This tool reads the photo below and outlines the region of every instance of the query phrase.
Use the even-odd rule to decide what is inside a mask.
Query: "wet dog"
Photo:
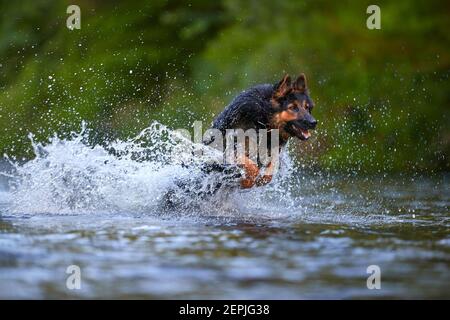
[[[263,84],[255,86],[243,92],[234,98],[230,104],[216,117],[212,124],[212,128],[220,133],[218,139],[225,139],[221,142],[222,146],[226,145],[227,132],[237,129],[244,131],[253,130],[258,131],[263,130],[277,132],[276,146],[272,146],[273,142],[270,135],[267,135],[267,149],[277,148],[279,153],[291,137],[295,137],[301,140],[307,140],[311,135],[310,130],[315,129],[317,122],[311,114],[314,104],[310,97],[305,75],[301,74],[293,83],[287,74],[276,84]],[[248,149],[244,146],[245,151],[235,164],[215,163],[206,163],[200,167],[200,171],[188,178],[177,179],[174,184],[178,187],[169,191],[164,198],[164,208],[169,209],[185,204],[183,199],[200,199],[216,194],[218,190],[233,189],[237,187],[247,189],[256,186],[262,186],[271,182],[274,171],[273,162],[263,163],[259,158],[252,160],[248,153]],[[217,140],[217,136],[213,136],[202,141],[205,145],[210,146]],[[185,168],[194,169],[186,163]]]
[[[212,128],[220,130],[224,138],[230,129],[241,129],[245,131],[250,129],[259,130],[269,130],[277,129],[280,152],[290,138],[295,137],[301,140],[307,140],[311,135],[310,130],[315,129],[317,122],[312,115],[314,104],[310,97],[305,75],[301,74],[293,82],[289,75],[285,75],[281,81],[274,85],[270,84],[263,84],[252,87],[235,97],[232,101],[213,121]],[[254,186],[261,186],[270,182],[274,171],[272,162],[264,165],[258,160],[252,160],[248,155],[248,150],[246,149],[244,155],[238,160],[245,173],[240,180],[240,188],[250,188]],[[214,142],[213,138],[203,142],[208,145]],[[268,149],[271,149],[271,142],[268,138]]]

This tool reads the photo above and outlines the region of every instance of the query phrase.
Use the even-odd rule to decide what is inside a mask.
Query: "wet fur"
[[[269,130],[274,129],[279,129],[279,144],[280,150],[287,142],[290,137],[295,136],[301,140],[307,140],[310,136],[309,129],[314,129],[317,123],[311,114],[314,104],[310,98],[305,75],[301,74],[292,84],[290,75],[285,75],[281,81],[274,85],[268,84],[257,85],[243,92],[234,98],[231,102],[217,117],[213,122],[212,128],[220,130],[224,138],[223,145],[225,145],[226,129],[241,129],[245,131],[251,129],[257,131],[261,129]],[[272,170],[259,177],[259,169],[263,167],[259,159],[255,163],[247,158],[242,165],[246,173],[241,182],[241,187],[248,188],[269,183],[272,178]],[[272,150],[271,135],[267,134],[267,148]],[[208,145],[214,142],[214,137],[204,142]]]
[[[212,124],[212,128],[220,130],[225,140],[227,129],[241,129],[245,131],[249,129],[267,129],[279,129],[279,143],[280,149],[286,144],[289,138],[297,134],[290,127],[293,122],[297,122],[297,126],[303,126],[307,129],[314,129],[316,122],[311,113],[314,104],[310,99],[305,77],[302,73],[293,84],[287,74],[278,84],[263,84],[252,87],[236,96],[231,102],[215,119]],[[243,177],[241,171],[236,165],[213,164],[205,164],[201,169],[202,173],[201,177],[195,177],[193,181],[177,181],[178,190],[169,192],[164,202],[166,208],[172,208],[177,201],[177,193],[185,193],[202,197],[213,194],[223,187],[233,188],[238,180],[242,188],[264,185],[270,182],[272,178],[272,174],[265,174],[258,177],[261,166],[259,162],[243,166],[245,173]],[[203,190],[198,192],[194,190],[201,190],[200,185],[203,180],[217,175],[219,181],[213,181],[208,191]],[[270,133],[267,137],[267,147],[271,149]],[[207,146],[214,141],[213,137],[208,141],[203,141]],[[295,113],[288,107],[293,105],[298,109]]]

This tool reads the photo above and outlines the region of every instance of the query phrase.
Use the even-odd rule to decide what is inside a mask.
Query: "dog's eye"
[[[298,111],[299,109],[297,105],[294,105],[292,104],[288,106],[288,109],[294,111]]]

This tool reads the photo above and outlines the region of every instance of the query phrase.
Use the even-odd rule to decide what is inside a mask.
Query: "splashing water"
[[[265,188],[249,191],[238,190],[229,186],[237,185],[237,178],[232,179],[224,173],[214,173],[206,174],[201,170],[202,164],[218,157],[218,151],[203,145],[193,143],[158,122],[154,122],[134,138],[124,141],[115,141],[104,147],[98,145],[92,146],[87,143],[89,131],[83,122],[81,132],[72,134],[70,139],[61,139],[55,136],[45,145],[35,142],[31,133],[30,138],[36,158],[22,165],[12,163],[15,171],[11,185],[11,202],[8,211],[12,214],[26,213],[31,214],[70,214],[97,213],[162,214],[169,195],[175,196],[178,206],[170,213],[221,215],[259,209]],[[291,168],[290,159],[284,156],[284,170],[280,170],[280,176],[270,188],[271,199],[276,192],[278,200],[283,202],[285,206],[289,204],[289,194],[281,186],[286,183],[283,178]],[[208,194],[221,183],[220,192],[216,192],[206,198],[202,195]],[[203,151],[202,155],[198,155],[199,148]],[[184,181],[181,189],[179,181]],[[226,185],[223,181],[231,182]]]
[[[313,175],[299,168],[299,164],[289,158],[289,152],[282,152],[281,170],[269,186],[243,190],[233,187],[236,182],[224,173],[205,174],[202,170],[203,163],[218,155],[203,145],[193,144],[159,123],[153,123],[133,139],[112,142],[104,147],[89,145],[89,130],[84,127],[68,139],[52,138],[46,145],[31,140],[36,158],[21,165],[14,163],[9,179],[12,187],[4,190],[0,181],[0,298],[192,298],[209,299],[213,298],[274,299],[273,293],[278,292],[276,298],[406,298],[446,298],[450,296],[448,289],[449,233],[449,181],[446,177],[421,179],[381,179],[377,177],[361,177]],[[66,267],[73,264],[79,265],[83,273],[82,290],[71,291],[66,288]],[[367,266],[374,264],[380,266],[383,273],[382,290],[368,290],[366,286]],[[168,195],[176,197],[175,205],[166,207]],[[203,156],[192,156],[200,148],[205,148]],[[218,191],[209,195],[219,182],[223,184]]]

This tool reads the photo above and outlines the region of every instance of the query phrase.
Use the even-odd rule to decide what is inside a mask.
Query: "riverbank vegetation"
[[[33,157],[28,135],[31,131],[37,140],[43,141],[55,133],[67,137],[71,131],[79,131],[81,121],[85,119],[92,130],[93,143],[132,136],[156,120],[175,128],[187,128],[196,120],[203,120],[206,126],[238,92],[254,84],[277,81],[285,73],[305,72],[308,76],[311,94],[316,103],[315,116],[319,121],[319,127],[312,140],[305,144],[294,143],[290,146],[305,162],[322,170],[343,172],[448,171],[450,150],[449,109],[450,34],[449,5],[441,1],[379,1],[381,12],[381,30],[369,30],[366,26],[368,1],[244,1],[232,0],[210,1],[78,1],[81,11],[81,30],[66,29],[68,1],[35,0],[0,3],[0,153],[20,158]]]

